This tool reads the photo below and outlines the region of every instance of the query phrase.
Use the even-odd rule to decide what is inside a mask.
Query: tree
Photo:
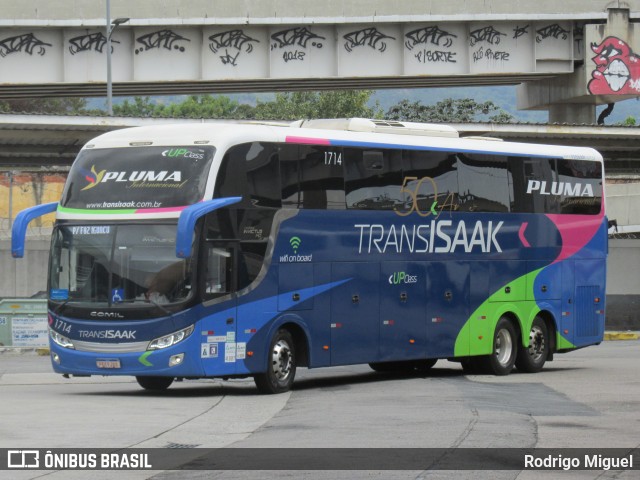
[[[368,118],[380,117],[382,112],[377,103],[374,107],[369,107],[368,103],[374,91],[368,90],[348,90],[344,91],[294,92],[276,94],[275,100],[268,102],[257,102],[254,119],[269,120],[286,120],[324,118],[363,117]]]
[[[138,117],[149,116],[153,116],[157,106],[156,104],[152,102],[150,96],[142,97],[136,96],[131,103],[127,98],[120,104],[114,104],[113,109],[114,115],[125,116],[133,116]]]
[[[624,121],[620,123],[620,125],[625,126],[636,126],[636,121],[635,117],[631,116],[628,116]]]
[[[135,97],[133,102],[126,101],[113,107],[114,114],[132,116],[152,116],[182,118],[247,119],[260,120],[289,120],[317,118],[364,117],[380,116],[382,112],[377,104],[373,107],[367,106],[373,91],[363,90],[359,91],[337,91],[277,93],[273,101],[258,101],[256,106],[242,104],[223,95],[192,95],[180,102],[165,105],[152,103],[150,97]]]
[[[507,122],[514,120],[511,115],[490,101],[479,103],[472,99],[453,99],[449,98],[438,102],[434,105],[424,105],[419,101],[411,102],[406,99],[389,108],[386,114],[386,119],[422,122],[457,123],[478,121]],[[494,111],[495,115],[489,116]]]
[[[85,98],[77,97],[56,97],[54,98],[35,98],[13,99],[4,100],[0,101],[0,112],[5,113],[24,113],[47,114],[84,114],[89,112],[86,107],[88,102]]]

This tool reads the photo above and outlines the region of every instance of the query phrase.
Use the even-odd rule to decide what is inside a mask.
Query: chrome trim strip
[[[74,346],[77,351],[100,353],[122,353],[141,352],[146,351],[149,341],[122,343],[100,343],[74,340],[76,339],[71,340]]]

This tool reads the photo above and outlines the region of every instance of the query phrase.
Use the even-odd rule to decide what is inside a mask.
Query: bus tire
[[[529,340],[526,346],[519,344],[518,353],[516,361],[516,366],[519,371],[527,373],[535,373],[540,371],[543,367],[549,355],[550,342],[547,325],[541,317],[537,316],[533,320],[529,334]]]
[[[483,372],[482,371],[483,366],[481,361],[483,357],[466,357],[461,359],[460,363],[463,371],[467,375],[479,374]]]
[[[512,371],[516,361],[518,346],[518,342],[516,330],[511,320],[507,317],[501,317],[497,324],[493,338],[493,346],[492,353],[484,359],[487,373],[499,376],[507,375]]]
[[[165,390],[173,383],[174,379],[173,377],[149,376],[136,376],[136,379],[139,385],[146,390],[157,391],[161,391]]]
[[[266,394],[271,394],[282,393],[290,390],[294,381],[296,370],[296,359],[293,338],[289,331],[285,329],[280,329],[275,334],[270,344],[267,361],[267,371],[254,376],[254,380],[257,387],[260,392]]]

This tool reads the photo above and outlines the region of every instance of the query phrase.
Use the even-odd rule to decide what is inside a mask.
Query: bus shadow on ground
[[[365,366],[357,366],[362,371],[340,371],[340,368],[312,369],[300,368],[298,377],[292,387],[292,391],[303,391],[317,389],[325,390],[346,389],[358,385],[420,379],[453,379],[474,382],[474,378],[492,379],[498,382],[501,377],[485,374],[468,374],[458,368],[436,367],[424,372],[378,372],[365,370]],[[226,380],[218,379],[188,379],[174,382],[167,390],[161,391],[146,390],[134,383],[128,384],[126,390],[109,390],[86,392],[76,392],[75,395],[98,396],[190,398],[224,396],[247,396],[260,395],[251,378]],[[525,376],[534,380],[537,375],[552,374],[581,370],[581,367],[546,367],[543,371],[534,375],[522,373],[516,369],[509,375]]]

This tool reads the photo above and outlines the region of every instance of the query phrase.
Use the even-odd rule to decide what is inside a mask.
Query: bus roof
[[[535,156],[602,161],[601,155],[593,148],[491,141],[475,137],[471,139],[459,138],[456,130],[449,126],[408,122],[375,121],[364,119],[323,119],[288,123],[272,122],[205,121],[191,124],[158,125],[128,128],[108,132],[89,141],[83,148],[113,148],[151,146],[212,145],[221,150],[236,144],[257,141],[264,141],[342,146],[367,146],[371,148],[391,148],[430,149],[476,153],[510,154],[516,156]]]

